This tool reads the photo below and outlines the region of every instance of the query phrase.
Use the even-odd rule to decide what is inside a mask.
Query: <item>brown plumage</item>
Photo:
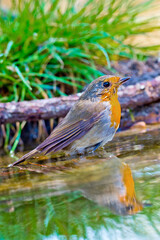
[[[77,102],[72,108],[67,115],[63,120],[42,143],[33,150],[25,155],[16,162],[12,164],[12,166],[16,165],[37,153],[42,153],[46,154],[51,152],[55,152],[67,148],[71,152],[82,153],[87,149],[94,150],[101,145],[103,146],[104,144],[112,139],[119,125],[121,115],[120,106],[118,99],[117,92],[118,86],[129,79],[129,78],[120,79],[120,77],[111,76],[106,75],[99,78],[93,81],[88,87]]]

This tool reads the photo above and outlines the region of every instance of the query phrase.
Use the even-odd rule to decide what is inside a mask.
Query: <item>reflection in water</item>
[[[142,205],[136,198],[134,186],[134,182],[131,171],[130,167],[125,163],[121,163],[119,159],[112,155],[108,155],[108,162],[103,164],[95,171],[93,171],[94,177],[90,177],[91,173],[90,171],[88,175],[81,173],[81,178],[85,177],[89,181],[80,189],[85,197],[99,204],[107,207],[115,213],[121,215],[135,214],[143,209]]]
[[[14,240],[21,239],[26,240],[35,239],[51,239],[58,240],[62,239],[91,240],[116,240],[114,239],[122,240],[135,239],[142,240],[159,239],[160,235],[160,194],[159,189],[160,177],[160,144],[158,130],[155,133],[138,135],[135,138],[128,136],[123,137],[108,148],[115,151],[123,158],[124,164],[115,156],[104,153],[94,156],[81,157],[73,159],[66,159],[58,158],[58,161],[52,158],[47,160],[43,158],[37,158],[18,167],[10,168],[5,167],[13,160],[6,157],[0,159],[0,239],[10,239]],[[142,210],[143,206],[136,198],[137,194],[143,201],[147,200],[152,203],[152,207],[147,207]],[[134,188],[134,184],[130,168],[131,167],[135,177],[136,195]],[[143,141],[143,151],[137,148]]]
[[[120,215],[130,215],[135,214],[140,211],[144,207],[142,205],[136,198],[134,186],[134,182],[131,171],[130,167],[126,164],[122,162],[115,156],[104,151],[100,154],[103,156],[94,156],[80,157],[76,159],[70,158],[66,159],[66,161],[56,162],[55,159],[48,159],[48,164],[45,158],[45,164],[41,164],[42,160],[36,159],[39,161],[36,163],[32,163],[25,166],[21,165],[16,168],[20,170],[18,173],[23,176],[22,186],[19,185],[21,181],[19,182],[17,190],[21,189],[25,190],[23,184],[26,185],[26,182],[24,182],[24,177],[25,173],[29,171],[33,176],[35,172],[36,173],[41,173],[43,177],[42,178],[42,182],[36,182],[32,181],[32,175],[30,179],[32,186],[34,182],[36,188],[44,184],[48,188],[54,189],[53,194],[58,196],[61,192],[80,191],[84,197],[102,206],[108,207],[113,213]],[[43,176],[50,176],[49,180]],[[4,176],[4,170],[1,176],[5,177]],[[52,195],[52,191],[48,194]],[[63,173],[59,175],[58,172]],[[53,177],[54,181],[50,179]],[[24,171],[24,174],[21,172]]]

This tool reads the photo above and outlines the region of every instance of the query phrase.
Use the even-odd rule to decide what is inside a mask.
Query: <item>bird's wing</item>
[[[97,114],[99,115],[93,114],[90,118],[86,119],[80,120],[71,124],[65,125],[61,125],[55,129],[47,139],[39,145],[36,149],[41,152],[45,152],[45,154],[46,154],[52,151],[55,152],[62,149],[66,147],[74,141],[79,139],[87,133],[102,116],[102,113]]]
[[[104,116],[104,107],[102,103],[101,107],[99,104],[95,103],[90,104],[87,100],[83,105],[80,104],[82,103],[78,102],[77,103],[65,118],[64,121],[55,128],[46,140],[45,140],[38,146],[30,152],[21,157],[18,161],[14,162],[11,166],[17,165],[18,164],[33,156],[34,155],[39,152],[39,153],[43,152],[46,154],[52,151],[55,152],[62,149],[66,147],[74,141],[79,139],[87,133],[96,123],[98,121]],[[79,108],[79,112],[73,110],[77,107],[77,104]],[[79,116],[83,117],[79,121]],[[84,106],[85,104],[85,108],[84,110]]]

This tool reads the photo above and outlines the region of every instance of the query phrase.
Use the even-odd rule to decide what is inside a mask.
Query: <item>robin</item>
[[[82,154],[89,151],[94,151],[100,146],[104,146],[107,142],[112,140],[115,133],[118,128],[120,123],[121,113],[121,108],[120,104],[118,100],[118,96],[117,92],[120,85],[130,79],[129,77],[121,78],[117,76],[105,75],[98,78],[91,83],[84,92],[79,99],[66,116],[63,120],[51,133],[44,141],[33,150],[22,157],[17,161],[12,164],[12,166],[16,165],[24,161],[37,153],[46,153],[55,152],[62,149],[68,149],[70,153]]]

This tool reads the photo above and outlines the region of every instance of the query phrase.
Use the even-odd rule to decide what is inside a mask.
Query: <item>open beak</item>
[[[123,84],[124,83],[130,79],[132,77],[123,77],[125,78],[121,78],[119,81],[119,85]]]

